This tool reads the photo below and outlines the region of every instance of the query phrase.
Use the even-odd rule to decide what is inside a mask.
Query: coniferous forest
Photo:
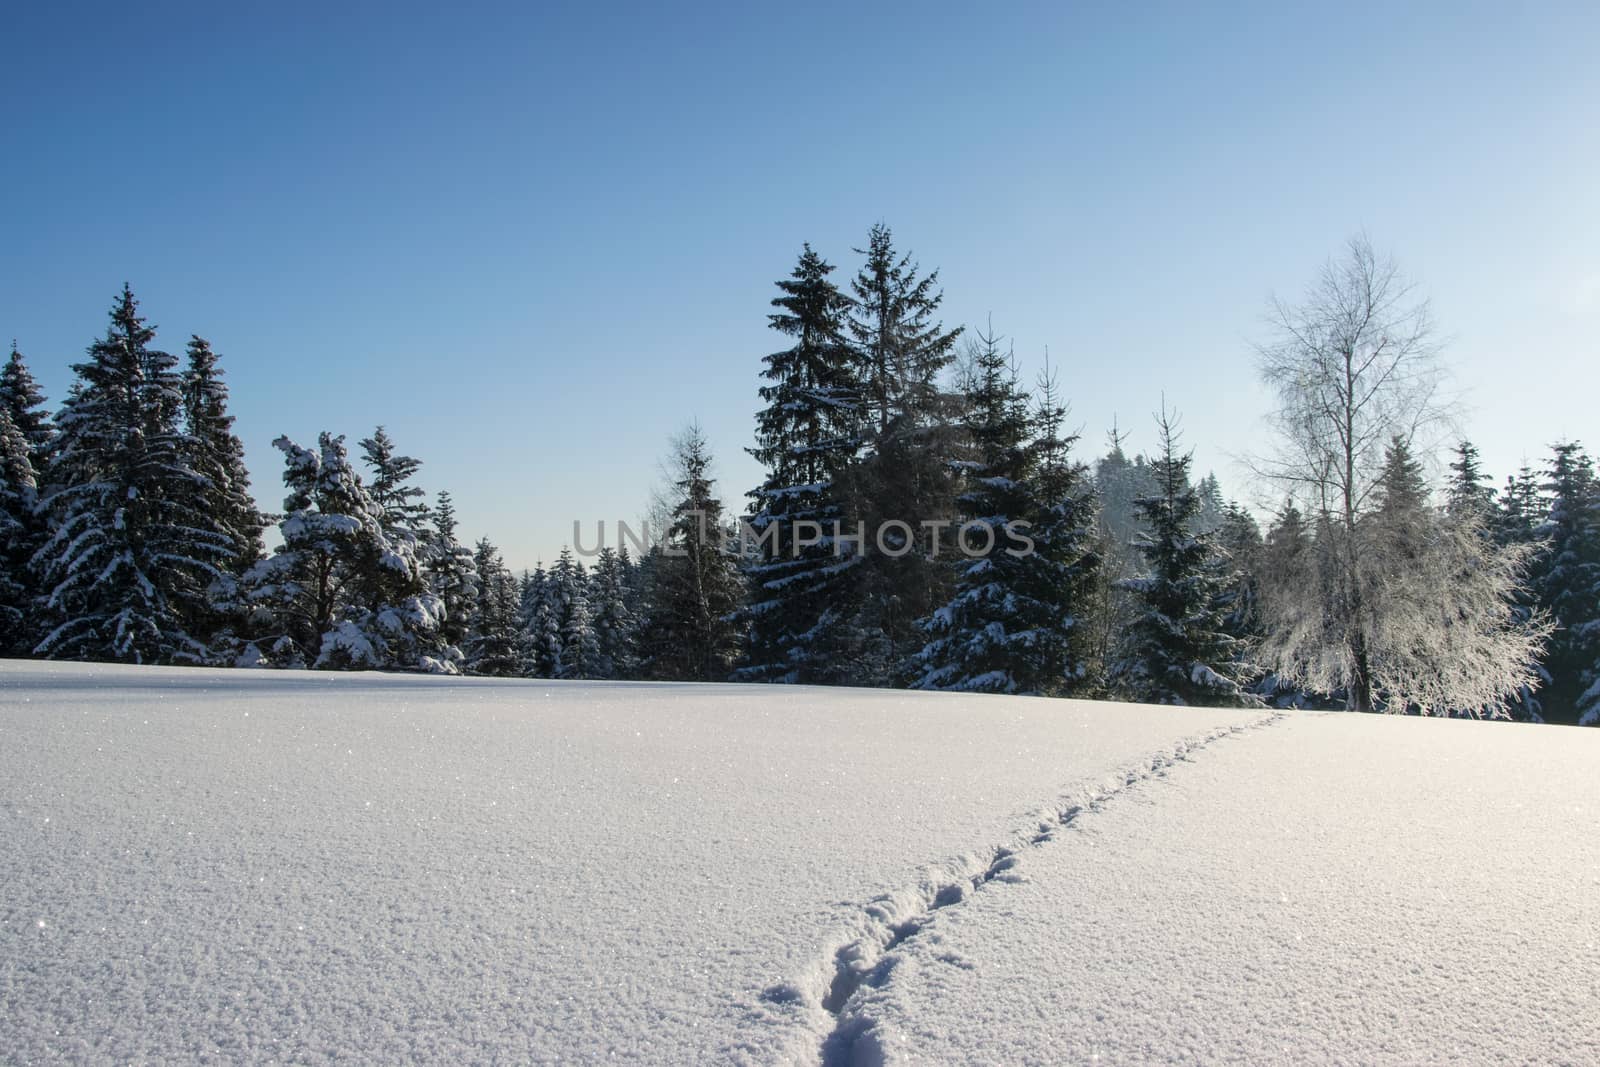
[[[1299,302],[1278,304],[1256,356],[1278,403],[1263,425],[1253,507],[1195,468],[1181,431],[1181,396],[1160,397],[1155,452],[1129,456],[1115,430],[1100,450],[1069,429],[1070,364],[1024,382],[999,331],[944,325],[939,280],[876,225],[848,276],[807,245],[777,288],[768,317],[777,350],[750,365],[761,399],[750,448],[766,477],[742,495],[714,483],[709,444],[693,426],[672,443],[669,501],[652,544],[632,554],[625,543],[514,574],[489,539],[463,545],[449,492],[429,497],[416,482],[422,465],[379,427],[354,443],[330,431],[307,443],[280,438],[282,497],[252,487],[230,413],[223,358],[199,335],[169,354],[128,287],[115,297],[103,337],[87,347],[67,396],[52,408],[15,344],[0,376],[0,655],[177,665],[418,671],[512,677],[729,681],[896,687],[1132,700],[1166,704],[1295,706],[1600,725],[1600,482],[1580,442],[1532,442],[1545,464],[1492,476],[1454,412],[1436,403],[1445,367],[1427,307],[1391,262],[1359,238],[1333,257]]]

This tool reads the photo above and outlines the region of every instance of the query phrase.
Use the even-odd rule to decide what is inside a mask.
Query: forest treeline
[[[925,272],[877,225],[846,284],[809,245],[778,287],[768,319],[783,346],[763,359],[752,453],[767,473],[739,508],[721,500],[705,438],[693,427],[675,441],[657,541],[634,559],[624,545],[514,575],[489,540],[463,545],[448,492],[429,499],[415,482],[420,466],[379,427],[352,450],[331,432],[307,446],[279,437],[286,494],[278,513],[260,511],[252,495],[217,353],[196,335],[181,358],[161,350],[128,287],[115,299],[106,336],[90,346],[64,403],[52,414],[16,345],[0,376],[0,653],[139,663],[394,670],[581,679],[655,679],[884,686],[1218,705],[1320,707],[1595,724],[1600,721],[1600,493],[1591,459],[1577,442],[1555,443],[1543,468],[1516,471],[1497,489],[1437,398],[1443,373],[1425,300],[1361,238],[1329,262],[1301,299],[1274,305],[1274,330],[1257,355],[1279,402],[1266,423],[1275,447],[1257,465],[1281,503],[1264,522],[1197,472],[1163,400],[1153,454],[1128,456],[1116,431],[1103,455],[1083,459],[1057,371],[1026,384],[995,330],[944,327],[937,271]],[[1028,551],[1005,551],[1015,529],[1027,530]],[[282,543],[267,552],[263,533],[275,525]]]

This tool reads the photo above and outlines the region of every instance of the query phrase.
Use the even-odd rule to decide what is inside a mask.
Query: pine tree
[[[1208,473],[1196,483],[1195,490],[1199,505],[1195,521],[1197,531],[1209,533],[1219,530],[1226,517],[1227,503],[1215,473]]]
[[[564,548],[552,573],[561,606],[559,623],[560,649],[557,677],[565,679],[584,679],[594,677],[598,651],[597,640],[592,627],[592,615],[589,600],[589,578],[581,563],[574,559],[569,549]]]
[[[1225,632],[1236,641],[1235,675],[1254,692],[1262,679],[1263,672],[1249,660],[1261,633],[1259,574],[1266,545],[1259,526],[1251,514],[1234,501],[1223,506],[1222,518],[1213,535],[1218,568],[1226,579],[1219,603],[1222,608]]]
[[[1125,583],[1142,571],[1142,558],[1135,546],[1144,529],[1136,501],[1155,492],[1149,467],[1142,455],[1130,459],[1124,447],[1128,436],[1114,424],[1108,435],[1108,451],[1095,463],[1094,488],[1099,505],[1097,525],[1102,561],[1095,601],[1097,608],[1089,622],[1093,632],[1094,675],[1103,679],[1108,676],[1116,657],[1116,644],[1135,614],[1134,596]]]
[[[29,606],[36,592],[32,587],[29,561],[37,547],[39,530],[34,510],[37,499],[37,486],[27,440],[13,422],[7,409],[0,405],[0,656],[19,655],[30,649]]]
[[[483,545],[479,544],[479,553],[469,550],[457,540],[458,522],[452,499],[448,491],[441,491],[429,516],[429,526],[422,543],[423,568],[429,591],[440,600],[444,612],[439,632],[443,647],[441,654],[452,660],[460,660],[459,652],[473,624],[473,615],[482,602],[478,582],[483,565],[479,558]]]
[[[1541,495],[1541,479],[1528,465],[1524,464],[1516,475],[1508,476],[1505,487],[1498,496],[1496,509],[1491,524],[1496,541],[1501,544],[1524,544],[1536,541],[1545,518],[1545,510]]]
[[[264,556],[263,531],[267,522],[251,496],[242,442],[233,432],[234,417],[228,413],[228,391],[215,353],[207,341],[193,334],[187,348],[187,365],[182,378],[183,423],[191,449],[190,462],[198,477],[198,505],[230,538],[231,549],[218,578],[203,593],[203,612],[191,624],[205,634],[219,662],[233,662],[244,648],[238,632],[246,627],[243,618],[244,606],[239,581]]]
[[[204,477],[192,468],[193,443],[178,424],[183,388],[174,357],[150,346],[156,333],[138,313],[137,302],[126,285],[113,308],[107,338],[89,347],[88,360],[73,366],[79,378],[58,420],[59,433],[41,506],[48,512],[51,534],[33,559],[43,579],[40,608],[53,626],[35,649],[40,655],[147,663],[208,661],[211,651],[190,628],[207,615],[207,588],[225,573],[236,545],[219,517],[205,511]]]
[[[0,369],[0,407],[8,416],[14,428],[21,433],[28,449],[30,462],[36,474],[42,474],[46,465],[54,432],[48,412],[45,407],[45,397],[26,365],[24,358],[13,341],[9,357],[4,367]]]
[[[591,576],[592,629],[595,635],[596,655],[593,670],[594,677],[611,679],[631,677],[636,665],[636,620],[628,602],[629,566],[624,549],[622,554],[608,546],[602,548]]]
[[[500,677],[522,676],[525,669],[518,618],[520,597],[518,582],[504,565],[495,546],[485,538],[478,542],[473,558],[476,574],[472,589],[476,599],[464,645],[465,667],[470,674]]]
[[[941,378],[954,359],[961,328],[946,331],[935,317],[942,301],[937,270],[923,276],[910,256],[895,252],[890,230],[880,223],[871,230],[864,262],[853,284],[854,306],[847,323],[859,360],[866,428],[866,453],[842,481],[849,528],[884,533],[888,550],[871,552],[857,580],[851,615],[839,634],[836,659],[853,664],[853,682],[883,686],[903,680],[915,668],[910,660],[924,645],[919,622],[947,600],[954,575],[950,534],[923,536],[924,524],[950,524],[956,511],[959,397],[947,391]],[[895,522],[908,524],[914,536],[906,542]]]
[[[338,669],[404,669],[450,673],[454,666],[436,655],[443,605],[428,589],[411,539],[385,531],[383,509],[374,501],[349,462],[343,439],[323,432],[316,451],[300,447],[282,436],[273,443],[286,457],[285,483],[289,490],[280,530],[284,543],[245,579],[265,636],[256,642],[259,663]]]
[[[554,576],[540,565],[524,582],[522,593],[522,617],[528,646],[527,661],[531,676],[545,678],[557,678],[561,665],[562,643],[561,629],[563,609],[558,584]]]
[[[676,442],[674,462],[678,497],[665,545],[655,545],[641,642],[646,675],[659,680],[726,681],[740,649],[738,618],[743,604],[742,585],[735,560],[724,551],[723,513],[709,472],[711,457],[699,426],[693,426]]]
[[[777,282],[782,294],[771,302],[780,310],[768,316],[771,328],[795,340],[792,347],[768,356],[760,396],[767,405],[757,417],[757,447],[748,451],[768,469],[764,483],[750,494],[754,501],[750,526],[761,539],[761,553],[749,567],[751,639],[747,663],[736,675],[742,680],[810,683],[836,679],[836,636],[842,606],[853,599],[851,571],[861,558],[853,549],[845,552],[834,536],[846,517],[838,479],[854,461],[860,447],[860,388],[854,354],[843,337],[850,301],[827,277],[835,269],[806,245],[790,278]]]
[[[1482,470],[1477,448],[1470,441],[1461,440],[1456,447],[1454,458],[1449,467],[1451,476],[1448,487],[1448,506],[1453,512],[1485,519],[1492,515],[1495,507],[1495,492],[1492,486],[1486,485],[1487,477]]]
[[[1113,672],[1113,683],[1131,699],[1152,703],[1186,705],[1238,705],[1252,703],[1237,679],[1238,641],[1228,634],[1224,608],[1224,585],[1209,536],[1194,529],[1201,503],[1188,477],[1193,453],[1178,454],[1175,428],[1165,411],[1158,418],[1161,450],[1152,466],[1158,492],[1136,501],[1150,532],[1137,542],[1148,574],[1127,581],[1139,610],[1126,635],[1121,658]]]
[[[1059,436],[1065,412],[1048,389],[1045,410],[1035,414],[1018,382],[1009,352],[1003,351],[992,331],[978,337],[965,421],[972,446],[963,493],[957,498],[963,525],[962,543],[988,550],[960,562],[953,598],[922,622],[929,639],[918,657],[916,688],[1038,694],[1057,694],[1082,685],[1088,675],[1082,650],[1073,648],[1078,615],[1091,590],[1097,560],[1088,545],[1093,502],[1082,489],[1082,472],[1068,457],[1071,439]],[[1037,445],[1032,439],[1035,430],[1043,431]]]
[[[1543,693],[1544,718],[1554,722],[1579,722],[1600,705],[1600,692],[1594,688],[1600,680],[1600,493],[1591,459],[1575,441],[1555,445],[1546,478],[1547,517],[1537,531],[1545,546],[1532,577],[1538,606],[1552,618],[1557,626],[1543,663],[1550,679]]]
[[[359,441],[365,463],[372,475],[367,492],[380,509],[384,526],[390,533],[402,531],[415,536],[425,524],[428,514],[424,490],[408,483],[422,465],[420,460],[396,453],[394,442],[380,424],[372,436]]]

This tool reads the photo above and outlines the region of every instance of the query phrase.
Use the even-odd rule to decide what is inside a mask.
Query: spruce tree
[[[739,616],[743,605],[742,584],[735,560],[724,549],[723,511],[710,474],[711,456],[698,426],[693,426],[675,443],[676,501],[665,545],[654,546],[647,605],[641,640],[645,671],[651,679],[687,681],[726,681],[740,650]]]
[[[515,677],[523,674],[525,668],[518,617],[520,596],[518,582],[504,565],[496,547],[485,538],[479,541],[472,556],[476,573],[472,588],[475,599],[464,644],[465,669],[471,674],[501,677]]]
[[[405,532],[415,536],[423,527],[429,515],[424,490],[408,483],[422,465],[421,460],[397,454],[394,442],[380,424],[371,436],[359,442],[365,463],[372,474],[366,490],[380,509],[385,528],[391,532]]]
[[[235,543],[233,570],[240,573],[259,560],[263,553],[262,534],[266,523],[251,496],[242,443],[233,431],[234,418],[228,411],[229,394],[216,354],[207,341],[195,335],[187,345],[187,365],[182,378],[184,426],[191,440],[194,470],[205,479],[201,494],[208,512],[218,516]]]
[[[0,407],[8,416],[14,428],[21,433],[28,449],[30,462],[36,474],[42,474],[46,465],[54,432],[45,403],[45,397],[26,365],[24,358],[13,341],[10,354],[4,367],[0,369]]]
[[[635,669],[636,620],[628,602],[629,565],[625,555],[607,546],[602,548],[592,573],[590,582],[592,617],[592,629],[595,635],[596,655],[593,669],[595,677],[612,679],[630,677]]]
[[[49,518],[51,535],[34,556],[42,581],[40,608],[52,626],[35,649],[40,655],[143,663],[208,662],[212,652],[192,629],[208,616],[207,590],[226,572],[236,545],[222,518],[205,510],[204,476],[193,468],[194,445],[178,421],[184,397],[175,357],[150,346],[156,332],[145,323],[131,290],[126,286],[113,307],[107,337],[89,348],[87,361],[73,365],[79,378],[61,413],[42,506]]]
[[[757,417],[757,446],[749,452],[768,469],[764,483],[750,494],[754,500],[750,525],[760,538],[760,554],[748,568],[750,639],[746,665],[736,675],[742,680],[811,683],[838,679],[837,642],[842,607],[853,599],[851,571],[862,557],[837,542],[834,535],[846,518],[839,479],[855,459],[860,447],[860,388],[855,357],[843,335],[850,301],[828,278],[834,268],[806,245],[790,278],[779,281],[769,326],[794,341],[793,346],[767,356],[761,398],[767,405]]]
[[[564,548],[552,573],[559,592],[561,607],[559,632],[561,649],[557,677],[568,679],[594,678],[599,654],[597,639],[592,624],[592,611],[589,599],[589,577],[581,563],[574,559],[569,549]]]
[[[558,675],[561,664],[562,642],[561,629],[563,609],[558,582],[554,575],[540,566],[525,580],[522,591],[521,612],[528,646],[527,664],[531,677],[552,678]]]
[[[1462,440],[1457,445],[1449,468],[1451,475],[1448,487],[1448,506],[1453,513],[1488,520],[1493,514],[1496,502],[1494,488],[1484,483],[1488,480],[1482,469],[1477,448],[1470,441]]]
[[[959,397],[948,391],[943,377],[954,359],[961,328],[946,330],[935,317],[943,298],[937,287],[938,271],[923,275],[910,256],[896,253],[889,228],[879,223],[871,230],[863,264],[853,284],[854,305],[847,324],[859,360],[866,431],[865,454],[846,479],[847,526],[885,535],[887,551],[871,551],[855,585],[855,602],[839,640],[838,659],[852,664],[857,684],[885,685],[903,681],[916,670],[911,658],[922,648],[924,636],[917,623],[947,600],[954,575],[949,525],[956,512]],[[944,535],[923,532],[928,523],[943,524]],[[896,522],[908,524],[913,535],[906,539]]]
[[[441,601],[444,613],[439,632],[446,658],[455,659],[473,624],[473,614],[482,602],[478,582],[483,567],[478,554],[457,541],[458,522],[452,499],[448,491],[441,491],[428,516],[428,526],[422,542],[422,561],[429,591]]]
[[[1517,474],[1508,476],[1505,487],[1498,496],[1491,524],[1496,541],[1501,544],[1524,544],[1536,541],[1545,517],[1540,476],[1524,463]]]
[[[1158,418],[1161,451],[1151,466],[1158,492],[1136,501],[1150,532],[1137,542],[1148,573],[1127,581],[1138,611],[1125,637],[1121,658],[1113,672],[1113,683],[1129,699],[1151,703],[1185,705],[1237,705],[1253,703],[1237,680],[1238,641],[1229,635],[1225,615],[1224,583],[1210,537],[1195,529],[1201,502],[1188,478],[1193,454],[1177,452],[1176,429],[1165,411]]]
[[[1550,679],[1543,692],[1544,718],[1554,722],[1577,723],[1600,704],[1600,693],[1593,689],[1600,677],[1600,485],[1596,482],[1593,461],[1576,441],[1556,444],[1546,477],[1546,518],[1537,531],[1545,546],[1532,577],[1538,605],[1558,626],[1548,645],[1543,665]]]
[[[34,510],[37,499],[37,486],[27,440],[12,421],[9,411],[0,405],[0,656],[21,655],[30,649],[29,607],[34,594],[29,561],[37,547],[39,529]]]
[[[273,443],[286,456],[285,483],[289,490],[280,527],[283,544],[246,577],[264,636],[255,643],[260,663],[338,669],[397,669],[450,672],[454,666],[437,654],[443,605],[428,589],[412,540],[385,530],[383,509],[372,498],[351,465],[342,438],[324,432],[314,452],[281,437]]]
[[[1083,471],[1069,459],[1070,440],[1059,433],[1065,413],[1049,387],[1043,411],[1032,413],[1026,393],[1019,386],[1009,352],[1003,351],[992,331],[979,335],[964,420],[972,446],[965,468],[965,489],[957,499],[963,526],[959,544],[985,551],[959,560],[953,598],[921,623],[929,639],[917,658],[916,688],[1037,694],[1059,694],[1084,685],[1088,674],[1084,649],[1073,647],[1098,560],[1089,544],[1093,501],[1083,489]]]

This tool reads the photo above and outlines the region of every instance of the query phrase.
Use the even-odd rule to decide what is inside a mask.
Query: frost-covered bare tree
[[[1501,715],[1521,686],[1538,684],[1533,666],[1547,630],[1540,620],[1517,622],[1511,604],[1528,554],[1494,545],[1469,516],[1451,516],[1427,503],[1425,481],[1411,455],[1413,444],[1428,448],[1450,419],[1429,308],[1390,259],[1376,255],[1366,237],[1351,239],[1343,256],[1328,263],[1300,303],[1274,302],[1271,317],[1274,338],[1260,348],[1262,377],[1279,398],[1273,421],[1280,448],[1257,469],[1300,502],[1311,518],[1314,546],[1265,575],[1261,595],[1266,634],[1259,656],[1278,677],[1308,691],[1342,695],[1350,709]]]

